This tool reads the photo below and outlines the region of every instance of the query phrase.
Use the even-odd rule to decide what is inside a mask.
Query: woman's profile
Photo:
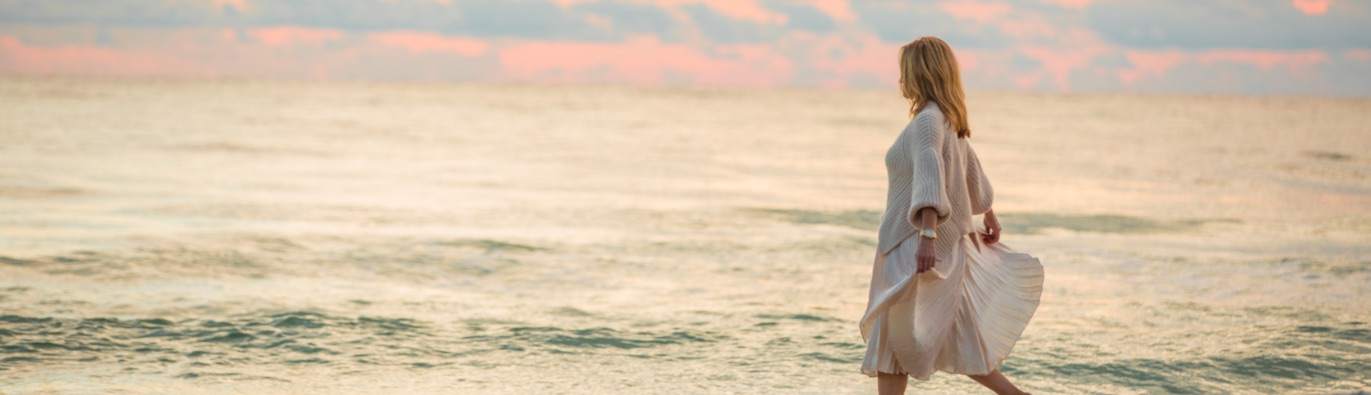
[[[993,190],[969,142],[971,131],[957,62],[950,46],[936,37],[922,37],[900,48],[899,56],[901,94],[910,102],[911,121],[888,150],[885,160],[889,176],[888,200],[880,228],[867,310],[859,325],[868,346],[861,371],[877,378],[880,394],[903,394],[910,376],[927,381],[935,370],[965,375],[1001,395],[1025,394],[997,369],[1010,352],[1038,306],[1043,280],[1042,266],[1035,257],[1013,251],[999,242],[1001,229],[992,207]],[[985,230],[977,231],[971,216],[984,214]]]

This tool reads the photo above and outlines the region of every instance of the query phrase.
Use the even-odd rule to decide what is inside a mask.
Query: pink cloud
[[[274,27],[255,28],[247,30],[247,35],[255,38],[261,42],[270,46],[283,46],[301,43],[318,46],[328,41],[342,40],[346,33],[336,29],[324,29],[295,26],[278,26]]]
[[[520,80],[551,81],[578,81],[597,79],[599,74],[614,81],[644,84],[657,84],[670,74],[683,74],[692,77],[696,83],[706,85],[775,86],[789,81],[793,66],[790,61],[764,45],[721,45],[710,48],[714,56],[683,45],[662,43],[652,36],[638,36],[621,43],[566,42],[560,41],[536,41],[514,42],[499,51],[499,58],[508,77]]]
[[[491,43],[471,38],[403,31],[373,33],[329,47],[314,45],[347,38],[330,30],[293,28],[249,29],[245,35],[256,40],[240,40],[239,30],[214,28],[162,29],[110,29],[118,47],[89,44],[37,46],[12,36],[0,36],[0,73],[29,74],[150,75],[216,76],[221,75],[285,76],[324,79],[336,75],[352,77],[371,75],[418,75],[436,79],[460,78],[629,83],[656,85],[681,76],[700,85],[773,86],[789,84],[794,65],[769,45],[692,45],[663,43],[651,36],[635,37],[621,43],[594,43],[559,41],[507,41]],[[467,57],[434,57],[433,53],[462,55]],[[493,53],[495,57],[468,57]]]
[[[594,14],[586,14],[584,17],[587,23],[599,29],[606,31],[612,31],[614,27],[613,21],[606,17]]]
[[[974,51],[954,50],[954,55],[962,73],[979,70],[982,66],[984,53]]]
[[[1292,5],[1297,9],[1307,15],[1321,15],[1326,13],[1329,5],[1330,0],[1292,0]]]
[[[1121,70],[1117,70],[1116,74],[1120,81],[1126,85],[1130,85],[1137,80],[1143,77],[1146,73],[1140,70],[1136,69],[1123,69]]]
[[[1343,56],[1348,58],[1355,59],[1362,61],[1366,61],[1371,60],[1371,49],[1348,49],[1344,51]]]
[[[13,36],[0,36],[0,57],[9,59],[9,62],[0,62],[5,72],[24,74],[57,75],[77,74],[88,75],[213,75],[213,70],[179,59],[167,54],[153,51],[138,51],[118,50],[86,45],[65,45],[53,47],[29,46]]]
[[[786,15],[771,10],[761,6],[759,0],[698,0],[696,1],[687,1],[701,3],[720,13],[731,17],[763,24],[772,24],[777,25],[784,24],[787,20]],[[675,0],[666,0],[667,3]]]
[[[1057,24],[1052,23],[1040,12],[1015,8],[1005,3],[997,3],[966,1],[948,1],[937,5],[958,20],[969,21],[990,25],[998,28],[1011,38],[1020,41],[1027,41],[1039,39],[1059,40],[1073,38],[1068,34],[1064,34]]]
[[[1043,64],[1043,69],[1052,76],[1053,81],[1059,89],[1070,90],[1070,74],[1078,69],[1085,69],[1090,67],[1095,58],[1115,51],[1118,49],[1105,43],[1092,31],[1076,28],[1063,35],[1054,46],[1032,45],[1020,45],[1018,51],[1023,55],[1038,61]]]
[[[1061,33],[1055,25],[1049,22],[1040,14],[1023,13],[1015,15],[1013,18],[1007,18],[995,21],[994,25],[998,27],[1007,35],[1018,40],[1028,40],[1038,38],[1055,38],[1061,36]]]
[[[191,28],[163,29],[129,28],[111,28],[107,31],[115,45],[98,45],[93,42],[57,45],[37,45],[12,36],[0,36],[0,74],[160,76],[166,75],[204,77],[229,76],[269,76],[299,78],[326,79],[336,76],[351,77],[414,75],[433,67],[443,67],[449,70],[484,66],[466,58],[408,57],[393,47],[376,42],[361,40],[337,47],[307,46],[281,46],[259,41],[239,40],[235,29]],[[56,34],[64,34],[58,29],[47,29]]]
[[[679,7],[686,4],[702,4],[716,12],[734,18],[762,24],[775,25],[784,24],[787,20],[786,15],[761,6],[761,0],[634,0],[634,2],[666,7],[673,11],[679,12]],[[583,0],[553,0],[564,6],[585,1]]]
[[[897,53],[900,44],[887,43],[870,33],[855,33],[820,35],[807,32],[791,32],[782,38],[779,44],[780,50],[789,53],[799,53],[805,67],[822,72],[828,76],[817,83],[826,87],[846,87],[852,79],[857,78],[880,81],[889,81],[889,86],[893,87],[898,80]]]
[[[1083,68],[1089,65],[1091,60],[1099,54],[1094,52],[1041,46],[1026,46],[1019,49],[1025,56],[1036,60],[1043,64],[1044,70],[1051,75],[1058,88],[1065,90],[1070,88],[1069,80],[1071,72],[1076,69]]]
[[[1131,50],[1125,51],[1125,56],[1135,68],[1116,71],[1123,84],[1130,84],[1145,76],[1162,77],[1166,71],[1185,60],[1188,56],[1175,48],[1161,51]]]
[[[486,42],[476,39],[444,36],[440,34],[411,31],[391,31],[367,34],[367,39],[389,46],[403,48],[413,53],[444,52],[452,52],[469,56],[475,56],[486,52],[489,46]]]
[[[1011,82],[1016,72],[1012,66],[1016,52],[1011,49],[955,49],[956,55],[962,70],[963,82],[970,88],[992,86],[997,83],[1007,83]]]
[[[1095,0],[1038,0],[1043,3],[1058,5],[1065,8],[1078,9],[1083,9],[1089,6]]]
[[[225,6],[229,6],[234,8],[240,11],[248,9],[247,0],[211,0],[212,5],[216,7]]]
[[[961,0],[938,3],[938,7],[959,20],[969,20],[984,23],[999,19],[1004,16],[1010,14],[1011,8],[1008,4]]]
[[[1038,71],[1025,73],[1014,75],[1013,79],[1016,86],[1022,89],[1028,89],[1039,85],[1043,78],[1048,72],[1044,70],[1040,70]]]
[[[1283,66],[1297,77],[1304,77],[1312,66],[1329,61],[1328,55],[1319,50],[1295,51],[1246,50],[1213,50],[1189,53],[1171,49],[1162,51],[1128,50],[1125,55],[1135,67],[1116,71],[1120,81],[1127,85],[1147,76],[1163,77],[1167,70],[1184,63],[1195,63],[1210,66],[1220,63],[1243,64],[1251,65],[1263,70],[1269,70]],[[1371,59],[1371,49],[1365,52],[1366,59]],[[1345,51],[1344,56],[1350,57],[1357,56]]]
[[[1242,50],[1212,50],[1197,55],[1198,62],[1207,65],[1219,62],[1249,64],[1264,70],[1273,68],[1277,66],[1284,66],[1298,74],[1317,64],[1327,61],[1328,57],[1324,52],[1316,50],[1296,51]]]
[[[686,4],[699,4],[707,6],[714,11],[729,17],[767,25],[781,25],[786,23],[788,19],[786,15],[763,6],[761,0],[628,0],[635,3],[659,6],[667,8],[669,13],[679,15],[679,7]],[[856,20],[856,15],[852,10],[848,0],[807,0],[810,5],[824,12],[840,22],[851,22]],[[564,8],[583,3],[592,3],[599,0],[551,0],[556,4]]]

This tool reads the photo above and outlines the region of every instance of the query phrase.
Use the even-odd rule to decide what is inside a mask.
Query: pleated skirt
[[[874,264],[868,308],[859,325],[868,348],[861,368],[863,373],[875,377],[877,373],[906,374],[920,380],[928,380],[934,371],[981,376],[995,370],[1007,357],[1039,305],[1043,281],[1043,268],[1038,259],[1023,253],[1018,253],[1001,243],[985,245],[968,235],[961,238],[950,251],[940,256],[934,269],[916,275],[918,238],[910,238]]]

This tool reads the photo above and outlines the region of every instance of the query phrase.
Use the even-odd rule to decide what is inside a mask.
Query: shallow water
[[[864,345],[855,325],[865,304],[875,233],[885,195],[883,153],[905,122],[903,105],[893,92],[796,90],[755,91],[436,84],[158,81],[0,78],[0,393],[874,393],[875,383],[858,372]],[[1350,394],[1371,388],[1371,128],[1371,99],[1083,95],[978,92],[971,95],[973,141],[994,183],[1008,245],[1040,257],[1048,272],[1042,306],[1002,370],[1038,394]],[[986,393],[966,378],[944,375],[913,384],[914,393]]]

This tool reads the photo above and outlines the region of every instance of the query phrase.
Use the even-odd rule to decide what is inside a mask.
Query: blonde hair
[[[901,47],[899,59],[901,76],[901,91],[904,97],[910,101],[910,116],[914,117],[931,102],[936,103],[950,126],[956,131],[959,138],[967,138],[971,135],[965,102],[965,94],[962,86],[958,64],[951,48],[947,43],[937,37],[927,36],[915,40]]]

